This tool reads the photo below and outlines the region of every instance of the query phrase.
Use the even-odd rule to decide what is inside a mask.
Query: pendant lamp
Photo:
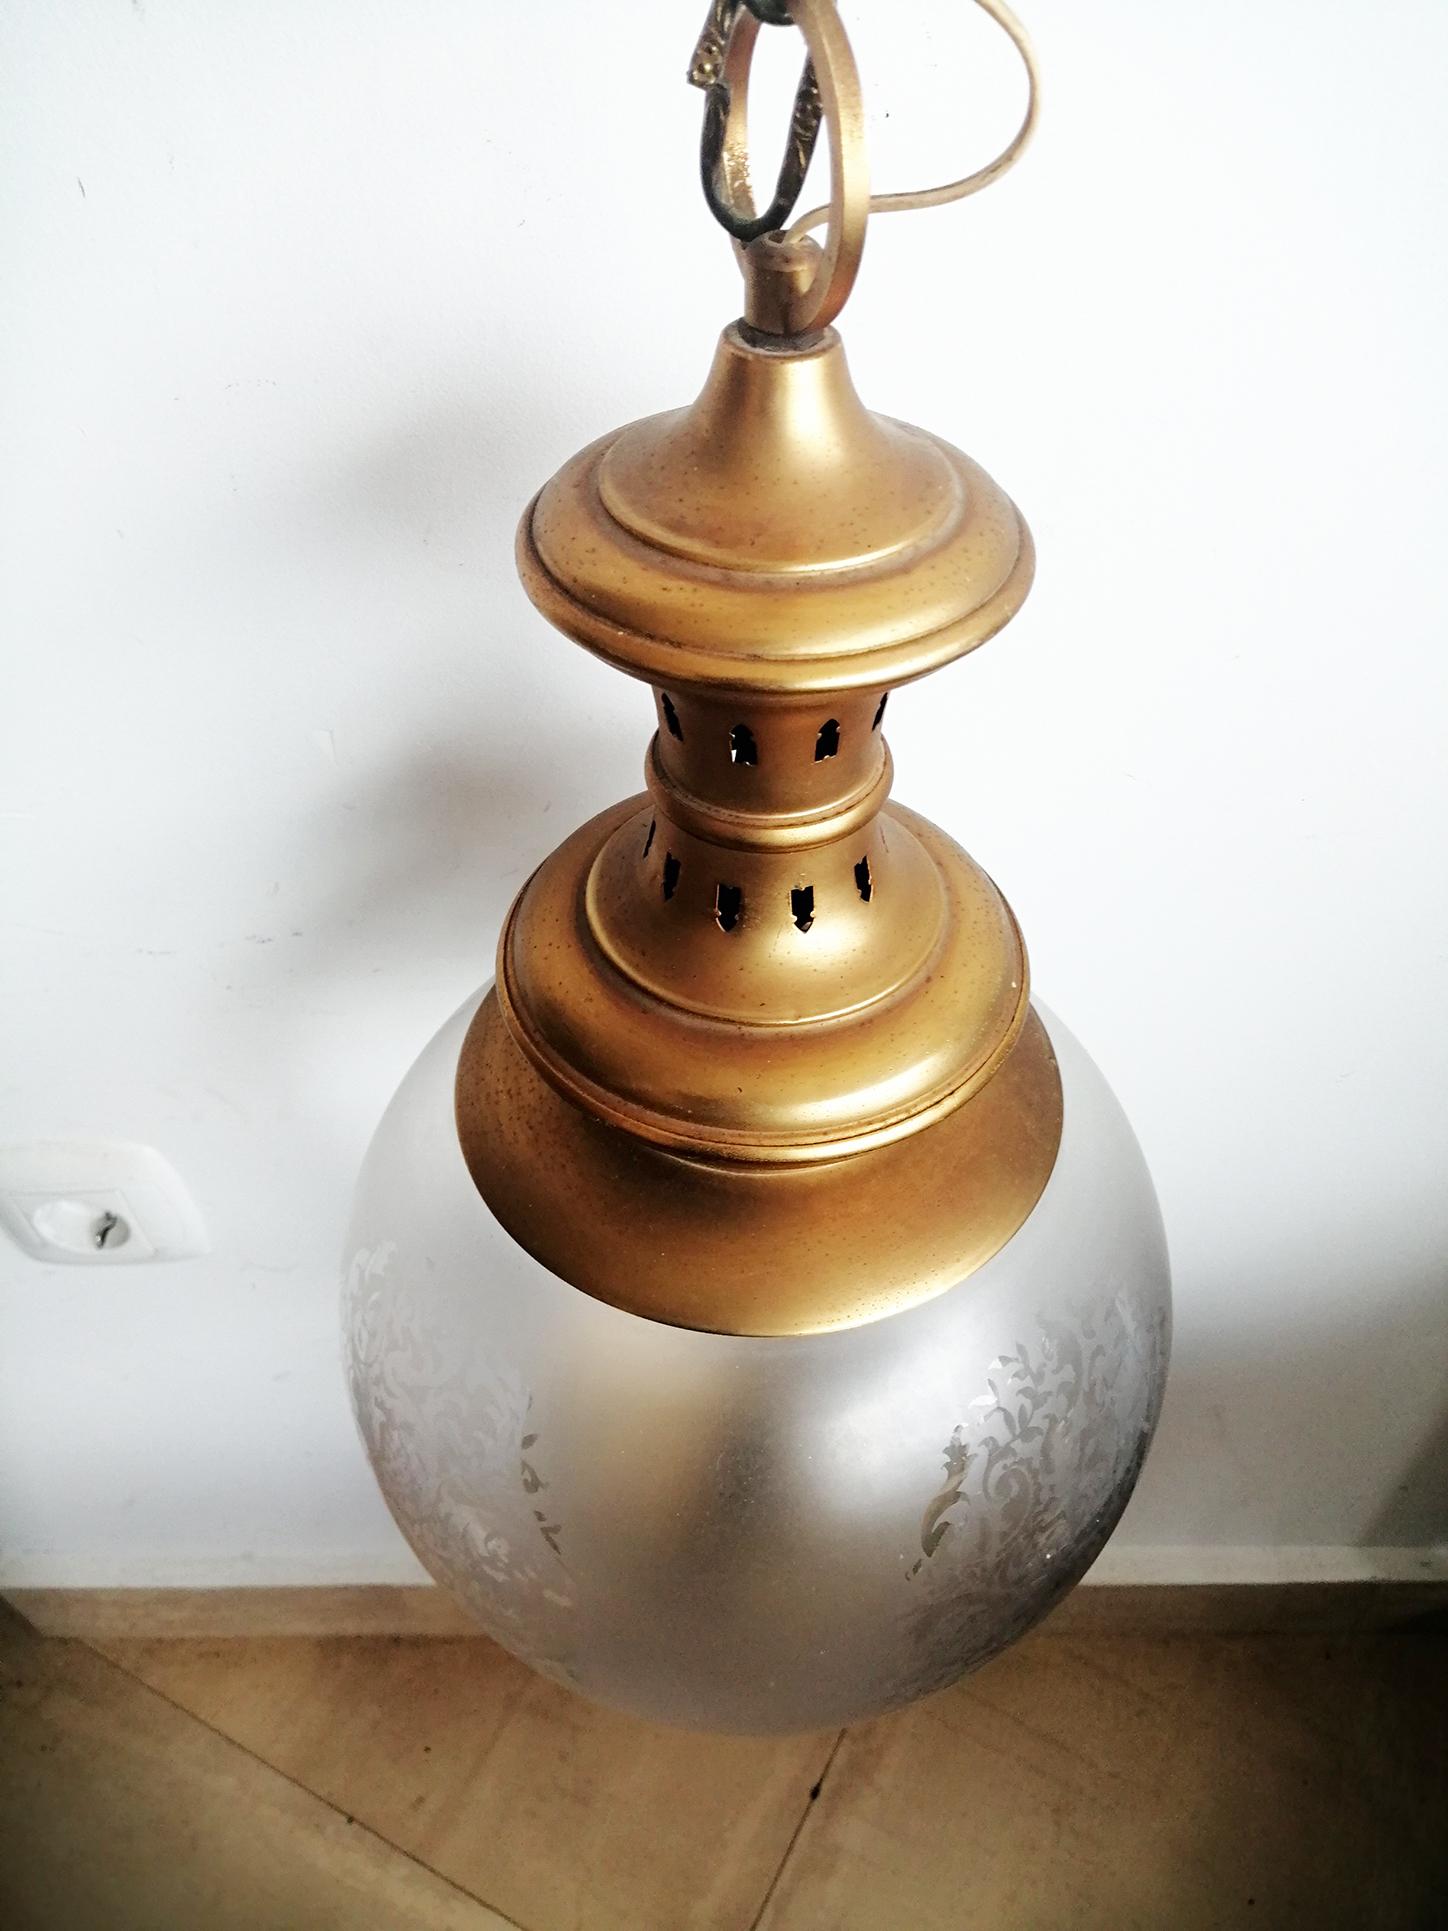
[[[1169,1271],[1157,1202],[1133,1133],[1100,1073],[1059,1020],[1032,1000],[1022,935],[995,883],[943,832],[891,799],[886,701],[999,631],[1026,598],[1034,553],[1017,508],[981,468],[945,441],[864,408],[833,326],[858,270],[868,213],[968,194],[1003,171],[1031,132],[1036,78],[1022,30],[999,0],[979,0],[1020,47],[1033,85],[1024,126],[998,161],[946,189],[868,199],[858,76],[833,0],[715,0],[689,76],[706,90],[703,184],[744,271],[744,317],[725,328],[696,402],[600,437],[548,482],[523,514],[516,557],[529,597],[562,633],[651,687],[657,718],[641,794],[600,812],[539,865],[506,917],[493,981],[443,1026],[402,1082],[366,1158],[350,1230],[343,1311],[353,1406],[383,1494],[417,1556],[496,1640],[544,1674],[655,1720],[717,1730],[786,1731],[841,1725],[908,1703],[981,1663],[1038,1621],[1097,1556],[1132,1491],[1161,1405],[1169,1335]],[[784,25],[804,35],[806,58],[777,192],[762,212],[748,190],[744,107],[757,35]],[[819,133],[830,154],[830,206],[787,225]]]

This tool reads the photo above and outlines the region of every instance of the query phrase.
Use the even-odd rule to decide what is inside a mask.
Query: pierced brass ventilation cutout
[[[715,909],[716,922],[724,932],[732,932],[739,922],[743,908],[743,889],[736,885],[720,883],[716,888]]]
[[[758,763],[757,747],[752,730],[747,725],[737,724],[732,729],[730,735],[731,759],[737,765],[753,766]]]

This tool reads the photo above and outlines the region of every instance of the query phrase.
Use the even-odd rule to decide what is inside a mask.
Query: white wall
[[[694,393],[737,284],[693,181],[698,102],[680,80],[701,5],[319,0],[13,0],[0,19],[0,366],[3,370],[3,1138],[126,1136],[161,1147],[195,1189],[215,1239],[205,1261],[91,1274],[0,1253],[0,1578],[41,1582],[409,1575],[353,1435],[334,1344],[334,1260],[352,1176],[374,1117],[417,1046],[489,966],[499,916],[529,868],[573,823],[639,784],[647,695],[548,632],[513,583],[511,529],[530,491],[583,440]],[[1406,1548],[1448,1540],[1445,918],[1445,407],[1448,10],[1435,0],[1222,0],[1212,8],[1029,0],[1049,87],[1040,142],[1012,181],[960,209],[878,223],[845,333],[866,400],[961,442],[1019,498],[1039,537],[1039,585],[1011,632],[890,711],[901,797],[952,828],[1003,883],[1028,931],[1038,987],[1091,1046],[1132,1112],[1157,1176],[1175,1255],[1180,1319],[1167,1417],[1120,1547],[1171,1546],[1176,1573],[1213,1573],[1223,1547]],[[1016,81],[957,0],[854,8],[885,183],[958,171],[1009,127]]]

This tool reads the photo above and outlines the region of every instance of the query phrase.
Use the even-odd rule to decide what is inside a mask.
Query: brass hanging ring
[[[974,0],[1014,43],[1026,69],[1028,96],[1024,116],[1012,140],[991,162],[956,180],[921,190],[869,196],[860,80],[851,48],[833,0],[714,0],[688,76],[708,94],[700,162],[706,198],[741,255],[781,229],[801,191],[823,120],[828,130],[831,164],[831,199],[793,222],[783,239],[796,244],[823,223],[827,234],[808,284],[780,292],[777,332],[800,336],[826,327],[838,315],[853,286],[861,260],[869,214],[943,205],[992,184],[1016,162],[1034,132],[1039,110],[1039,76],[1029,37],[1005,0]],[[750,189],[747,120],[749,80],[760,24],[791,24],[801,30],[808,52],[792,111],[790,133],[772,201],[758,213]]]
[[[798,200],[814,149],[821,117],[821,101],[812,61],[806,60],[796,92],[787,140],[772,201],[762,213],[756,210],[749,179],[747,108],[749,71],[759,23],[791,25],[786,1],[782,10],[771,10],[770,0],[715,0],[690,66],[689,81],[707,92],[700,150],[700,176],[709,211],[737,244],[747,244],[782,228]]]
[[[1038,120],[1040,87],[1038,66],[1027,31],[1004,0],[974,0],[976,4],[1009,36],[1022,60],[1027,77],[1028,95],[1024,116],[1013,138],[993,160],[964,177],[932,188],[876,195],[869,202],[870,213],[887,213],[942,205],[965,197],[993,183],[1012,167],[1032,137]],[[791,240],[799,239],[832,215],[832,204],[822,204],[794,222],[787,233]]]

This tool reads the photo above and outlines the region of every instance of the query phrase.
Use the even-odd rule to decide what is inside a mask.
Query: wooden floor
[[[976,1676],[911,1711],[846,1733],[763,1741],[671,1734],[592,1707],[533,1676],[484,1640],[352,1639],[87,1644],[41,1638],[8,1613],[0,1623],[0,1924],[8,1931],[373,1931],[442,1927],[574,1931],[1007,1931],[1018,1928],[1435,1927],[1448,1923],[1448,1636],[1397,1632],[1342,1637],[1034,1637]]]

